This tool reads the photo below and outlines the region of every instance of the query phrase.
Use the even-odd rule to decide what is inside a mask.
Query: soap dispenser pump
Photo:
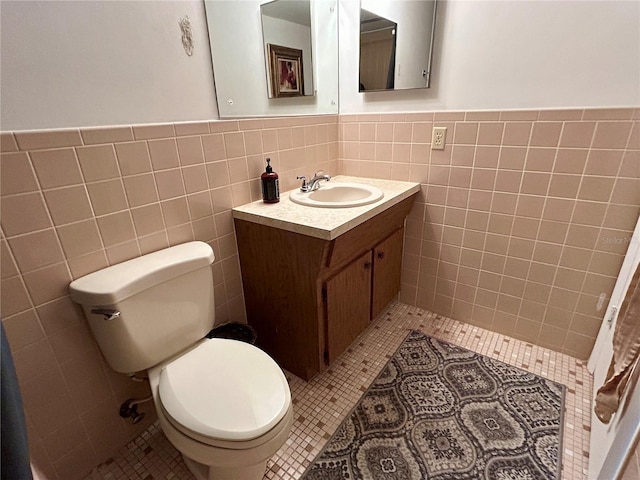
[[[275,203],[279,202],[279,182],[277,173],[273,172],[273,169],[270,164],[270,158],[266,158],[267,163],[266,170],[261,176],[262,191],[263,201],[266,203]]]

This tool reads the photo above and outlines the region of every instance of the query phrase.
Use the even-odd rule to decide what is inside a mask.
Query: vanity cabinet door
[[[325,359],[329,365],[340,355],[369,324],[371,311],[372,259],[372,251],[369,250],[337,274],[326,281],[325,286],[325,305],[327,332]]]
[[[400,289],[403,240],[403,228],[401,228],[379,243],[373,250],[373,261],[374,269],[372,286],[371,319],[376,318],[387,305],[397,294]]]

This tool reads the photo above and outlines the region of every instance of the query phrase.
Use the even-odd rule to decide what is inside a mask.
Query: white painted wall
[[[304,86],[304,95],[314,95],[312,59],[311,36],[311,28],[307,26],[267,16],[262,17],[265,59],[267,58],[267,44],[272,44],[302,50],[303,54],[302,58]]]
[[[597,1],[494,1],[438,0],[438,13],[431,89],[387,92],[358,93],[358,61],[359,1],[340,0],[340,113],[403,111],[595,107],[640,105],[640,2],[611,0]]]
[[[0,130],[17,130],[200,120],[218,118],[203,1],[192,0],[122,2],[100,1],[0,1]],[[640,105],[640,1],[439,1],[432,89],[358,94],[358,63],[359,1],[340,0],[340,112],[451,110],[619,106]],[[238,116],[335,113],[339,90],[334,76],[315,75],[317,96],[306,99],[267,99],[263,59],[237,55],[237,65],[255,65],[253,74],[263,91],[238,81],[245,103],[260,107],[237,112]],[[325,40],[337,23],[337,15],[328,11],[337,0],[313,1],[312,17],[318,28],[313,32],[315,72],[336,72],[336,44]],[[195,40],[194,56],[188,58],[181,44],[178,20],[187,15],[191,18]],[[244,43],[248,37],[237,32],[224,45]],[[248,35],[261,35],[259,12],[252,26]],[[238,6],[254,2],[237,1]]]
[[[157,2],[135,1],[3,1],[0,6],[1,83],[0,94],[1,105],[0,128],[4,130],[18,130],[141,123],[188,121],[217,118],[217,112],[210,54],[203,2],[180,0]],[[195,40],[194,56],[188,57],[183,49],[178,20],[189,15]]]

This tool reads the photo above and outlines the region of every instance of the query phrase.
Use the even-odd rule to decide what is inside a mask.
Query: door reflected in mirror
[[[359,92],[425,88],[430,88],[431,66],[436,13],[436,0],[413,1],[409,0],[362,0],[360,14],[360,51]]]
[[[300,96],[314,96],[312,56],[312,48],[311,15],[310,0],[277,0],[260,5],[266,68],[267,74],[267,90],[269,98]]]
[[[394,89],[396,41],[397,23],[361,8],[360,31],[360,82],[359,87],[360,91]]]

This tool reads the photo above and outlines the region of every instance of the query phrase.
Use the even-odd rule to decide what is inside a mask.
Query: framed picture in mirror
[[[269,79],[273,97],[291,97],[304,95],[303,58],[303,52],[302,50],[271,44],[267,44],[269,63]]]

